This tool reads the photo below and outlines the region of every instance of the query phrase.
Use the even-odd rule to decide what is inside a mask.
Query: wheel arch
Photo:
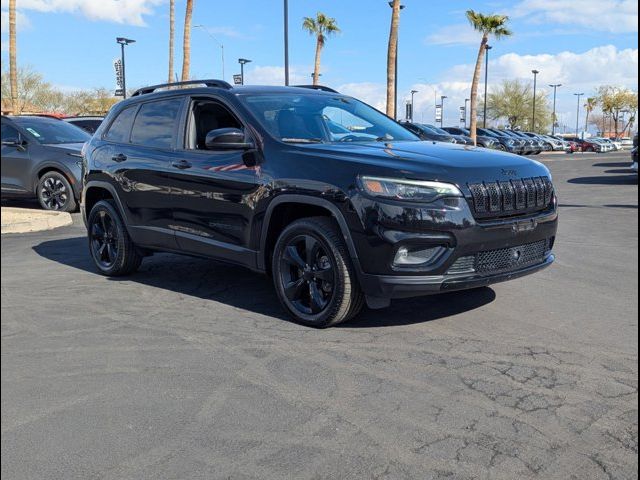
[[[88,181],[83,190],[82,197],[82,207],[85,223],[93,207],[98,201],[108,199],[114,200],[118,210],[125,223],[125,227],[129,225],[125,210],[115,188],[110,183],[106,182],[93,180],[94,181]]]
[[[341,211],[336,205],[325,199],[300,195],[281,195],[271,201],[267,209],[261,231],[260,250],[258,257],[258,268],[267,272],[270,268],[269,258],[277,240],[279,234],[285,226],[298,219],[316,216],[324,216],[334,218],[341,232],[348,250],[357,272],[360,271],[357,253],[348,225]]]
[[[75,178],[69,169],[59,164],[50,163],[39,166],[36,172],[33,181],[33,191],[37,196],[37,188],[42,177],[49,172],[56,172],[64,176],[71,186],[74,193],[74,198],[79,201],[81,194],[81,186],[77,184]]]

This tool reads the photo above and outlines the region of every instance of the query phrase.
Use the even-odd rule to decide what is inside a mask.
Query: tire
[[[505,146],[501,144],[500,144],[495,148],[498,150],[504,152],[508,151],[507,150]]]
[[[77,203],[74,197],[74,193],[70,183],[64,174],[57,171],[48,171],[39,180],[36,191],[38,200],[43,209],[56,211],[73,212],[77,209]]]
[[[142,257],[136,248],[129,235],[122,219],[113,201],[103,200],[95,204],[90,213],[87,222],[88,241],[90,253],[95,265],[101,274],[112,277],[128,275],[137,270],[141,263]]]
[[[357,315],[363,307],[365,299],[356,278],[353,266],[342,236],[334,221],[326,217],[314,217],[296,221],[287,227],[282,233],[276,243],[272,259],[272,273],[277,295],[284,308],[297,323],[317,328],[326,328],[344,322]]]

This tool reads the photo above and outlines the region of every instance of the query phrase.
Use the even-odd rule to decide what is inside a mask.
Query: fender
[[[260,243],[260,254],[258,260],[258,268],[262,270],[266,270],[265,259],[267,236],[272,214],[276,207],[285,203],[293,203],[310,205],[323,208],[329,211],[338,224],[344,239],[355,268],[359,276],[361,271],[360,264],[355,246],[347,223],[342,213],[337,206],[325,199],[309,196],[293,194],[282,194],[273,199],[266,210],[265,217],[262,228]]]
[[[85,197],[88,190],[92,188],[100,188],[108,191],[114,199],[120,214],[125,221],[125,226],[130,224],[124,207],[115,187],[111,184],[105,181],[95,180],[91,180],[87,182],[82,191],[81,206],[83,213],[83,219],[86,226],[87,220],[87,216],[89,213],[84,206],[86,205]]]

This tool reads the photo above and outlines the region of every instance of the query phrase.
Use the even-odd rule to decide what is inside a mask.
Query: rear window
[[[176,129],[183,99],[179,98],[165,100],[147,103],[142,105],[138,113],[134,122],[131,138],[131,142],[138,145],[160,148],[170,148],[174,146]]]
[[[137,108],[137,105],[126,108],[120,112],[110,126],[105,136],[107,140],[120,143],[128,143],[133,122]]]

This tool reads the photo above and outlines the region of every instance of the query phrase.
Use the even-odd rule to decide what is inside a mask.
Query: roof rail
[[[299,88],[311,89],[321,91],[332,93],[339,93],[339,92],[329,87],[324,86],[320,85],[297,85],[294,87]]]
[[[179,82],[160,84],[141,88],[135,91],[131,96],[138,96],[155,92],[157,90],[162,88],[177,87],[202,84],[210,88],[220,88],[228,90],[233,88],[230,84],[223,80],[209,79],[203,80],[192,80]]]

